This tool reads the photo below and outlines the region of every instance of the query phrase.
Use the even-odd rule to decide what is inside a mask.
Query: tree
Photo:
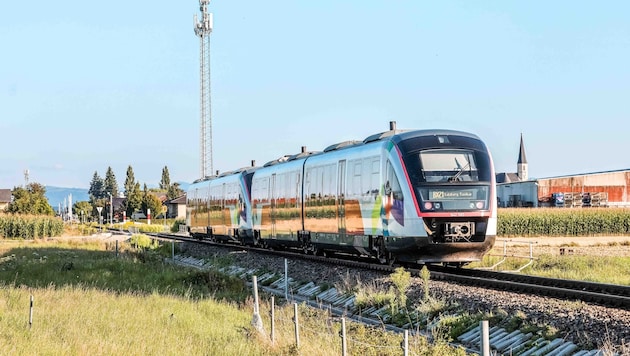
[[[140,183],[135,183],[131,189],[126,193],[126,197],[123,204],[127,215],[129,217],[136,211],[141,209],[142,205],[143,196],[140,190]]]
[[[73,211],[79,218],[80,219],[84,219],[93,215],[94,208],[92,204],[88,201],[78,201],[80,202],[76,202],[73,206]]]
[[[144,190],[142,202],[142,210],[145,215],[149,216],[148,211],[149,208],[153,216],[157,216],[161,211],[162,203],[160,199],[155,195],[148,191],[145,183],[144,185]]]
[[[108,167],[107,171],[106,172],[104,183],[104,189],[105,193],[110,193],[113,197],[117,197],[118,195],[118,185],[115,176],[111,167]]]
[[[7,206],[7,212],[11,213],[22,214],[50,215],[54,215],[54,211],[50,205],[45,195],[46,190],[44,186],[38,183],[33,182],[28,184],[25,188],[21,187],[15,187],[12,192],[14,200]]]
[[[142,196],[140,192],[140,185],[135,180],[133,169],[130,164],[127,169],[125,182],[124,187],[125,200],[123,202],[123,208],[129,218],[137,210],[141,209],[142,200]]]
[[[95,171],[92,180],[90,184],[90,187],[88,192],[90,197],[90,201],[94,202],[97,200],[104,198],[105,192],[103,179],[100,177],[97,171]]]
[[[160,183],[160,189],[164,190],[168,190],[169,189],[171,185],[170,182],[170,178],[168,168],[169,167],[165,166],[162,171],[162,177]]]
[[[167,197],[169,200],[174,199],[184,194],[184,191],[180,188],[180,184],[176,182],[169,186],[167,193]]]
[[[127,166],[127,178],[125,178],[125,196],[129,195],[129,193],[133,191],[133,189],[136,184],[136,179],[133,174],[133,167],[132,169],[130,165],[128,168]]]

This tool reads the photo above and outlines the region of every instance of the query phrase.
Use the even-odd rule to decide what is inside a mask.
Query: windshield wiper
[[[466,169],[466,168],[470,167],[470,161],[468,161],[466,165],[461,168],[456,174],[448,179],[449,182],[453,182],[458,181],[458,180],[461,175]]]

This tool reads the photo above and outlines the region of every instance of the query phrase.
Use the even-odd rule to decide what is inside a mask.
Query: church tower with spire
[[[528,165],[526,157],[525,152],[522,133],[521,132],[520,144],[520,148],[518,160],[517,165],[517,174],[521,182],[522,181],[527,181],[528,179]]]

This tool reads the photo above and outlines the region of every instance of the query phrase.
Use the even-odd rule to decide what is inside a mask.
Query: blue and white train
[[[417,264],[436,263],[459,266],[479,259],[494,245],[497,223],[496,184],[491,154],[480,138],[470,133],[448,130],[396,130],[393,121],[388,131],[370,136],[362,141],[348,141],[330,146],[321,152],[305,152],[280,158],[261,167],[250,167],[195,181],[187,192],[187,223],[190,233],[196,237],[278,248],[293,248],[316,254],[339,253],[373,257],[383,263],[404,262]]]

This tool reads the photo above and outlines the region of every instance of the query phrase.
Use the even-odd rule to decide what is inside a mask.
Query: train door
[[[270,201],[270,211],[271,233],[271,238],[277,238],[276,223],[276,211],[277,195],[276,178],[276,174],[272,174],[271,178]]]
[[[337,209],[338,225],[338,232],[341,239],[343,239],[346,235],[346,226],[345,203],[345,196],[346,188],[345,184],[346,180],[345,178],[346,174],[346,160],[340,160],[338,163],[338,174],[337,195],[337,199],[338,205]]]

